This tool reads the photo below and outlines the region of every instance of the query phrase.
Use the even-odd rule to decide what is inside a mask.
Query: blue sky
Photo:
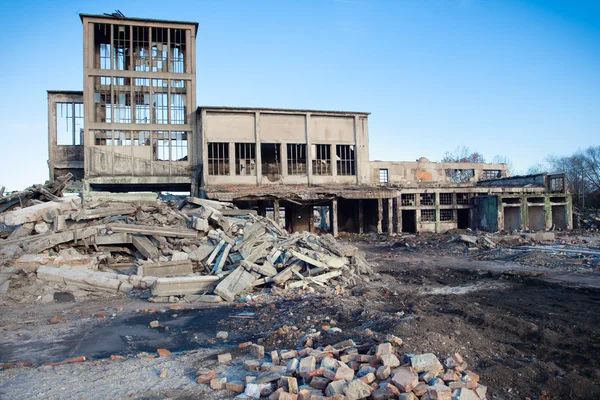
[[[207,1],[30,1],[0,2],[1,45],[0,148],[0,184],[14,190],[47,180],[47,89],[82,90],[82,29],[78,14],[122,11],[126,16],[198,21],[199,25],[197,52],[197,104],[369,111],[370,155],[371,160],[413,160],[423,156],[437,161],[448,151],[465,144],[491,160],[496,154],[510,158],[519,173],[551,154],[562,155],[593,145],[600,145],[600,1],[422,0]]]

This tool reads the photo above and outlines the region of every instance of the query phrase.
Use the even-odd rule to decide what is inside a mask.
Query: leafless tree
[[[446,152],[441,161],[445,163],[485,163],[485,158],[479,153],[475,151],[471,151],[467,146],[459,146],[452,152]],[[474,170],[471,168],[466,168],[464,169],[446,169],[446,174],[453,183],[468,183],[474,175]]]
[[[552,156],[548,157],[547,161],[551,168],[552,172],[562,172],[567,174],[569,185],[569,189],[574,196],[575,203],[580,206],[600,206],[600,146],[593,146],[584,150],[580,150],[569,156],[561,156],[563,157]]]

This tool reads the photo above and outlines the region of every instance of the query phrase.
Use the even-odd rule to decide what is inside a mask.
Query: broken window
[[[449,222],[456,221],[456,219],[455,214],[456,216],[455,210],[449,209],[443,209],[441,210],[440,211],[440,221],[443,222]]]
[[[474,176],[474,169],[446,169],[446,175],[450,180],[451,182],[458,183],[468,183]]]
[[[501,171],[499,170],[483,170],[482,177],[481,179],[484,180],[489,180],[496,179],[501,177]]]
[[[174,131],[170,133],[171,143],[171,161],[188,161],[188,147],[187,132],[183,131]]]
[[[401,194],[401,205],[404,206],[415,206],[416,204],[416,195],[414,194]]]
[[[435,201],[435,195],[432,193],[421,193],[420,196],[420,205],[426,205],[431,206],[429,205],[434,205]]]
[[[112,56],[111,47],[111,25],[109,24],[96,23],[94,26],[94,67],[97,69],[111,69],[111,60]]]
[[[135,120],[137,124],[150,124],[150,79],[146,78],[136,78],[135,81],[134,91],[135,103]]]
[[[456,204],[459,205],[469,205],[469,193],[456,193]]]
[[[113,39],[114,45],[114,62],[113,60],[114,69],[119,70],[129,70],[131,60],[130,59],[130,27],[123,25],[113,25],[114,33]]]
[[[113,144],[113,140],[112,131],[110,130],[95,130],[93,132],[95,143],[95,145],[100,146],[112,146]]]
[[[331,146],[324,144],[316,144],[312,145],[313,153],[312,167],[314,175],[331,175]]]
[[[389,182],[388,175],[388,169],[379,169],[379,182],[382,183],[386,184]]]
[[[171,124],[186,124],[187,120],[186,109],[186,82],[183,80],[171,80]]]
[[[162,161],[166,161],[170,160],[169,139],[169,131],[155,131],[153,134],[154,137],[153,142],[153,152],[154,160]]]
[[[229,143],[208,143],[208,175],[229,175]]]
[[[255,151],[256,147],[254,143],[235,143],[236,171],[236,175],[256,175],[256,155]]]
[[[306,155],[306,144],[287,144],[287,155],[288,175],[306,175],[307,170],[306,169],[307,160]]]
[[[353,145],[336,145],[337,172],[338,175],[355,175],[355,154]]]
[[[112,111],[111,88],[111,77],[93,77],[94,85],[94,122],[104,123],[112,121]]]
[[[440,205],[452,205],[453,203],[453,193],[440,193],[440,197],[439,202],[440,200]]]
[[[74,102],[70,103],[57,103],[56,125],[57,139],[57,145],[81,145],[83,142],[83,129],[84,125],[83,104]]]
[[[150,144],[150,131],[133,131],[133,145],[138,146],[149,146]]]
[[[564,180],[562,176],[554,178],[554,177],[550,179],[550,184],[552,194],[553,193],[559,193],[564,191]]]
[[[424,209],[426,210],[421,210],[421,222],[435,222],[436,218],[435,217],[435,210],[434,210]]]
[[[139,71],[150,72],[150,59],[149,36],[150,27],[136,26],[132,26],[133,34],[133,66],[135,71]]]
[[[129,131],[113,131],[114,140],[113,145],[118,146],[130,146],[132,142],[131,139],[131,132]]]
[[[168,81],[163,79],[152,79],[152,84],[153,92],[152,97],[153,119],[152,123],[159,124],[169,124],[168,117]]]
[[[185,73],[185,58],[186,36],[186,30],[182,29],[171,29],[170,36],[170,44],[171,68],[171,72],[178,73]]]
[[[152,28],[152,72],[168,72],[168,28]]]
[[[113,78],[113,84],[114,100],[112,116],[112,120],[105,122],[120,123],[132,123],[131,105],[130,78]]]
[[[280,155],[280,144],[268,143],[261,143],[261,157],[262,175],[264,176],[276,178],[281,174]]]

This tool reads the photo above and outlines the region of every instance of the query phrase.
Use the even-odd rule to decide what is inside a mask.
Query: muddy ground
[[[555,399],[600,399],[600,271],[595,260],[547,255],[529,258],[539,260],[533,264],[479,260],[460,243],[448,243],[451,236],[440,235],[414,239],[348,238],[363,250],[378,273],[353,288],[330,287],[324,290],[288,292],[266,290],[243,302],[216,306],[187,305],[185,310],[170,310],[168,304],[152,304],[136,298],[116,298],[30,307],[4,307],[0,312],[0,363],[33,362],[34,366],[21,366],[0,371],[0,399],[65,398],[234,398],[230,392],[215,392],[195,382],[195,371],[202,367],[215,368],[224,375],[242,377],[240,364],[247,351],[237,349],[237,344],[248,340],[265,345],[266,350],[294,348],[303,344],[307,333],[322,332],[314,341],[314,347],[350,338],[362,343],[371,343],[378,334],[393,333],[404,340],[403,350],[408,353],[432,352],[442,358],[458,351],[472,369],[481,375],[481,383],[488,386],[488,399],[550,398]],[[235,358],[233,365],[224,367],[216,364],[216,352],[232,351]],[[87,362],[53,366],[47,364],[82,355],[92,359]],[[152,358],[156,348],[169,348],[175,356],[167,358]],[[217,331],[228,331],[230,336],[226,341],[213,339]],[[154,329],[147,327],[151,320],[160,320],[161,328]],[[124,361],[110,361],[110,355],[124,355]],[[545,257],[550,259],[551,269],[538,261]],[[48,321],[59,315],[64,320],[54,325]],[[326,326],[341,328],[339,332],[325,331]],[[164,370],[168,377],[159,378]]]

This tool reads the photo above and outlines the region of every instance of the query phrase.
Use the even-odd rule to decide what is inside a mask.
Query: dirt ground
[[[390,239],[372,236],[345,238],[362,249],[377,273],[351,289],[331,287],[309,291],[285,292],[278,290],[258,291],[241,303],[214,306],[188,305],[185,310],[170,310],[168,304],[152,304],[144,300],[123,297],[28,307],[3,307],[0,313],[0,363],[11,367],[16,362],[34,362],[33,366],[18,366],[0,371],[0,399],[145,398],[149,399],[234,398],[231,392],[216,392],[195,382],[195,372],[202,367],[214,368],[222,375],[244,377],[240,364],[247,355],[236,344],[247,341],[263,344],[266,351],[303,346],[307,336],[312,334],[314,347],[351,338],[368,345],[378,334],[392,333],[404,340],[403,350],[407,353],[432,352],[443,358],[457,351],[488,387],[488,399],[600,399],[600,270],[598,257],[574,257],[562,254],[533,253],[511,260],[480,257],[461,244],[451,241],[452,235],[415,235]],[[234,356],[233,365],[219,366],[215,354],[230,350]],[[83,355],[93,361],[54,366],[50,363]],[[166,358],[150,358],[158,347],[171,349],[175,356]],[[228,340],[213,340],[217,330],[230,332]],[[160,320],[161,326],[157,330],[147,327],[151,320]],[[110,361],[110,355],[124,355],[125,361]],[[325,331],[324,325],[340,328],[341,332]],[[62,322],[50,324],[50,318],[62,316]]]

